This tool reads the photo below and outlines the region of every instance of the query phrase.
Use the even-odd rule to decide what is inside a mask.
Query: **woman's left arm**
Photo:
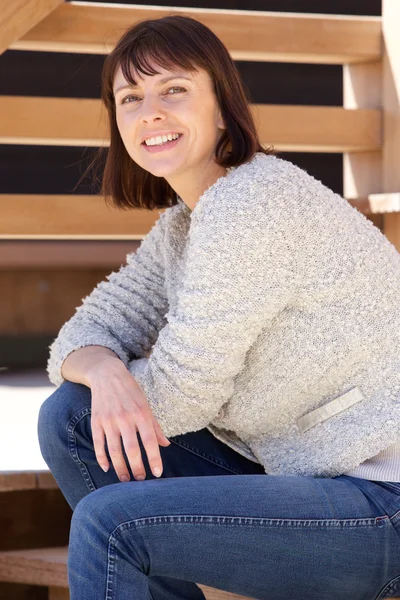
[[[244,367],[246,354],[262,331],[285,306],[293,293],[294,241],[282,213],[283,206],[272,193],[270,202],[262,202],[254,195],[248,194],[240,204],[216,199],[209,201],[193,214],[189,236],[183,287],[178,292],[177,308],[166,315],[168,323],[161,331],[145,369],[135,377],[166,437],[202,429],[215,418],[221,406],[229,400],[234,391],[234,380]]]

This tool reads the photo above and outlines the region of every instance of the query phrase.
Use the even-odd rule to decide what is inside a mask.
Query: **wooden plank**
[[[48,589],[44,587],[25,585],[27,584],[20,584],[4,582],[0,582],[0,598],[4,600],[49,600]]]
[[[0,196],[0,239],[65,239],[142,240],[154,224],[161,214],[158,210],[132,209],[128,211],[113,209],[108,206],[101,196],[89,195],[19,195],[5,194]]]
[[[4,492],[0,493],[0,529],[1,533],[0,540],[0,551],[6,551],[54,546],[62,546],[68,544],[70,523],[72,512],[60,489],[32,489]],[[30,583],[26,581],[14,580],[18,583]],[[15,581],[9,578],[3,581]]]
[[[382,191],[382,155],[381,150],[369,152],[343,153],[343,193],[350,203],[369,217],[376,227],[383,231],[383,219],[382,212],[390,206],[368,195]],[[382,63],[378,61],[372,63],[344,65],[343,70],[343,103],[345,108],[350,110],[369,109],[379,109],[382,105]]]
[[[384,44],[383,67],[383,93],[384,137],[382,152],[383,159],[382,186],[381,192],[397,192],[400,188],[400,171],[398,165],[398,159],[400,151],[400,39],[398,29],[398,25],[400,18],[400,3],[396,0],[383,0],[382,7]],[[400,253],[400,214],[385,214],[384,218],[384,234]]]
[[[252,109],[260,136],[261,142],[266,146],[273,145],[277,151],[312,152],[362,152],[378,150],[382,142],[382,118],[380,110],[371,109],[349,110],[340,107],[259,105],[253,105]]]
[[[0,492],[18,491],[36,489],[58,489],[58,485],[50,471],[35,472],[37,471],[14,472],[0,471]]]
[[[45,241],[35,240],[2,240],[0,244],[0,270],[73,268],[74,269],[107,269],[112,270],[117,269],[126,262],[127,253],[136,252],[141,242],[137,241],[77,241],[71,240],[65,241],[49,240]]]
[[[68,587],[66,566],[67,560],[67,547],[48,548],[10,551],[0,552],[0,581],[14,582],[49,586],[64,587]]]
[[[361,152],[378,150],[381,145],[381,112],[377,109],[347,110],[341,107],[261,105],[253,104],[251,108],[257,125],[261,141],[265,146],[273,145],[280,151],[317,152]],[[90,99],[50,98],[3,96],[0,99],[0,143],[7,144],[94,146],[108,146],[108,128],[105,111],[100,100]]]
[[[35,474],[34,472],[24,472],[18,473],[0,472],[0,492],[5,492],[10,491],[31,489],[35,489],[37,484]]]
[[[41,335],[46,334],[52,336],[56,334],[64,323],[75,313],[75,307],[82,305],[82,299],[92,292],[98,283],[105,280],[110,270],[62,269],[58,270],[38,270],[0,271],[0,288],[2,292],[0,296],[0,335]]]
[[[13,0],[11,3],[10,0],[0,0],[1,27],[0,34],[0,55],[10,46],[51,13],[54,9],[62,4],[64,0]]]
[[[99,3],[70,2],[64,4],[21,39],[12,44],[12,49],[106,54],[112,49],[125,29],[141,20],[159,18],[172,13],[192,17],[208,26],[225,44],[234,60],[339,64],[377,60],[381,54],[381,19],[376,17],[360,17],[250,11],[184,8],[180,7],[164,8],[155,6],[103,5]]]

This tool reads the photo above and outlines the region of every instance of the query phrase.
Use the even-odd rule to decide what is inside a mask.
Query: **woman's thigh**
[[[110,466],[109,471],[105,474],[97,462],[94,450],[91,423],[91,389],[83,385],[66,381],[45,400],[39,413],[38,432],[42,454],[72,510],[83,497],[101,487],[120,482],[113,466],[106,441],[105,447]],[[206,476],[240,474],[266,474],[261,464],[250,461],[213,436],[206,428],[198,431],[170,437],[171,445],[167,447],[159,446],[163,469],[162,478],[197,476]],[[139,434],[138,440],[147,479],[155,479],[148,462],[146,453]],[[131,479],[135,479],[122,444],[122,451]]]
[[[96,563],[98,571],[94,579],[98,585],[98,599],[105,588],[111,600],[125,600],[124,590],[140,593],[140,598],[149,598],[143,588],[133,588],[138,573],[152,577],[162,576],[195,582],[264,600],[286,600],[290,598],[313,600],[375,600],[400,593],[400,495],[373,483],[344,476],[331,479],[289,476],[247,475],[174,478],[111,485],[85,497],[77,506],[72,520],[70,544],[69,571],[72,588],[78,581],[80,586],[93,585],[84,567],[87,560]],[[94,562],[93,548],[98,550]]]

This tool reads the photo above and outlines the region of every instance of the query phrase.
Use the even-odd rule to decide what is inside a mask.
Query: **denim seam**
[[[393,524],[398,524],[396,523],[400,522],[400,510],[398,510],[391,518],[392,525]]]
[[[176,444],[209,461],[224,469],[236,474],[247,474],[242,471],[234,468],[229,465],[225,462],[211,455],[204,453],[193,447],[183,442],[170,438],[170,441]]]
[[[379,527],[383,525],[382,521],[389,521],[388,515],[372,518],[338,519],[277,519],[254,517],[247,517],[212,515],[163,515],[154,517],[144,517],[131,520],[119,524],[109,535],[106,593],[106,600],[115,600],[113,592],[116,556],[117,552],[116,545],[119,537],[132,529],[154,525],[177,524],[193,524],[241,527],[244,525],[249,526],[279,526],[310,527],[314,526],[321,527],[333,526],[346,528],[351,527]],[[394,585],[393,580],[387,585]],[[380,596],[375,600],[380,600]]]
[[[88,470],[84,464],[80,459],[77,447],[75,433],[75,428],[79,421],[84,417],[91,413],[91,408],[84,408],[72,418],[68,424],[67,430],[68,432],[68,446],[70,454],[75,462],[76,462],[80,470],[84,480],[90,492],[94,491],[97,489],[93,482]]]
[[[376,600],[382,600],[386,597],[387,599],[387,592],[391,595],[398,592],[400,588],[400,575],[397,576],[387,583],[383,589],[375,599]]]

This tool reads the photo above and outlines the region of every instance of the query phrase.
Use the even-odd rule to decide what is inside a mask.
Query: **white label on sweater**
[[[360,388],[356,387],[324,405],[301,417],[297,420],[297,424],[301,433],[303,433],[321,422],[345,410],[360,401],[364,399],[363,395]]]

